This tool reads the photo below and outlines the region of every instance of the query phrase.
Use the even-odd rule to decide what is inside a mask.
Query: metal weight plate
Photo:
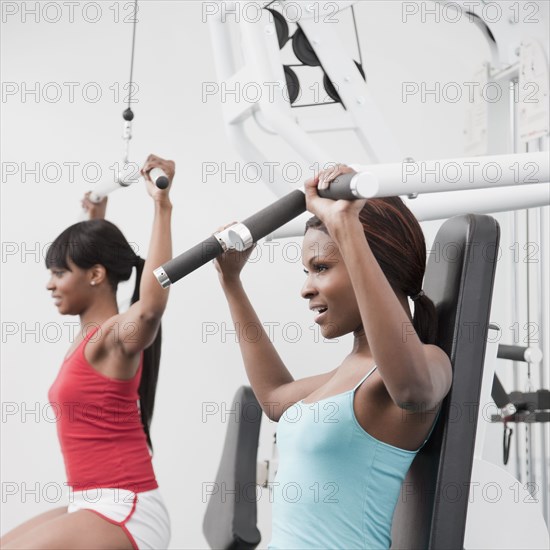
[[[297,58],[304,64],[310,66],[321,66],[318,58],[305,34],[300,27],[294,34],[292,39],[293,43],[293,50]]]
[[[272,14],[275,26],[279,44],[279,48],[282,49],[285,45],[289,38],[289,29],[288,24],[284,16],[277,11],[272,9],[265,8]]]
[[[284,71],[286,80],[287,90],[288,95],[290,103],[292,104],[298,99],[300,92],[300,87],[299,80],[295,72],[288,66],[284,66]]]

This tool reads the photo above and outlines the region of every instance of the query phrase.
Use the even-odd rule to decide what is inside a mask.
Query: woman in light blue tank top
[[[302,290],[323,336],[328,339],[354,333],[353,350],[335,370],[296,381],[282,362],[264,330],[241,284],[240,273],[251,252],[227,252],[215,263],[234,323],[243,326],[255,325],[262,337],[239,341],[247,374],[258,401],[270,419],[278,422],[277,439],[279,466],[273,488],[273,527],[270,549],[388,549],[391,545],[391,522],[403,481],[413,459],[431,433],[440,404],[450,388],[452,373],[449,358],[435,343],[437,328],[434,303],[421,291],[426,261],[426,244],[417,220],[399,197],[352,201],[320,199],[316,189],[328,187],[336,176],[351,170],[342,165],[324,172],[305,183],[307,208],[315,216],[308,221],[301,254],[307,277]],[[414,301],[414,318],[410,311],[408,297]]]

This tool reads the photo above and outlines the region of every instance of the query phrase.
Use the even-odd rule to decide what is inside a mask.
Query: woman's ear
[[[102,283],[107,280],[107,276],[106,269],[103,265],[97,264],[90,268],[89,270],[90,286],[98,286]]]

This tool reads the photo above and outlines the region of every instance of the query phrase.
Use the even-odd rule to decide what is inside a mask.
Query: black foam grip
[[[352,194],[350,187],[351,179],[358,173],[353,172],[351,173],[341,174],[332,181],[329,188],[324,190],[318,190],[318,192],[321,197],[336,200],[340,199],[351,200],[355,200],[359,198]]]
[[[255,242],[272,232],[304,212],[306,208],[305,195],[301,190],[295,190],[248,218],[242,222],[249,230]],[[179,280],[216,257],[222,253],[223,249],[217,238],[213,236],[166,263],[162,267],[172,284]]]
[[[167,177],[165,176],[161,176],[157,178],[155,183],[156,183],[157,188],[162,189],[166,189],[169,185],[169,181]]]
[[[254,242],[266,236],[296,217],[303,213],[306,209],[305,194],[300,190],[295,190],[253,215],[241,222],[247,227],[251,234]]]
[[[223,252],[223,248],[215,236],[211,236],[197,245],[169,261],[162,266],[171,283],[174,283],[215,258]]]

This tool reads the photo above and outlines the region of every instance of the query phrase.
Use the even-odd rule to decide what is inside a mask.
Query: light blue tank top
[[[353,409],[354,391],[375,371],[376,365],[352,390],[312,403],[298,402],[285,411],[279,421],[277,432],[277,444],[280,459],[277,474],[273,486],[273,527],[269,550],[306,549],[388,549],[391,545],[391,523],[403,480],[417,452],[401,449],[377,440],[365,431],[358,422]]]

